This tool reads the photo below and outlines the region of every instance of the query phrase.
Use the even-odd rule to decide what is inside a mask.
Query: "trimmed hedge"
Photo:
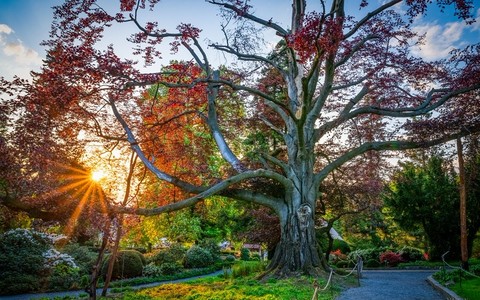
[[[143,269],[142,254],[135,250],[123,250],[118,252],[114,265],[112,272],[112,279],[130,278],[135,277],[142,276]],[[110,255],[104,260],[101,272],[103,278],[106,278],[106,274],[108,269],[109,262],[113,256]]]

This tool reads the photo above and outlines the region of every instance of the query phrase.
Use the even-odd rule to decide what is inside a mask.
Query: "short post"
[[[357,276],[358,284],[360,287],[360,279],[362,275],[363,267],[363,260],[361,256],[359,256],[361,255],[357,256]]]

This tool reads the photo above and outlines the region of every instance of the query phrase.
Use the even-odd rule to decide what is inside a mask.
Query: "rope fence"
[[[464,272],[469,275],[476,278],[480,278],[480,276],[479,276],[464,269],[460,266],[460,267],[453,266],[447,263],[445,259],[445,255],[446,255],[450,252],[448,251],[441,256],[443,262],[445,266],[447,266],[452,269],[462,270],[462,272]]]
[[[318,294],[320,291],[324,291],[330,286],[334,274],[340,277],[345,278],[353,274],[353,272],[357,271],[357,275],[358,283],[360,284],[361,273],[363,270],[363,260],[360,255],[359,257],[358,255],[357,260],[357,261],[353,268],[348,274],[344,275],[338,274],[340,273],[335,272],[333,268],[330,268],[330,271],[328,279],[326,285],[322,288],[321,289],[316,278],[313,282],[314,289],[314,293],[312,299],[313,300],[317,300],[318,298]]]

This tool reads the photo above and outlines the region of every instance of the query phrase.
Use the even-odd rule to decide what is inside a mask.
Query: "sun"
[[[106,172],[100,169],[99,169],[92,172],[91,171],[91,175],[90,175],[92,180],[97,182],[106,177]]]

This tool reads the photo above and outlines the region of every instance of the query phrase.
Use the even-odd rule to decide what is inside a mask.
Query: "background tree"
[[[317,273],[321,264],[315,232],[315,215],[321,184],[333,171],[371,151],[401,150],[431,146],[479,130],[478,118],[467,117],[478,110],[480,45],[470,45],[454,52],[449,61],[427,62],[412,55],[410,46],[420,38],[411,30],[411,20],[426,13],[428,1],[410,1],[392,0],[375,7],[362,0],[354,9],[341,0],[331,1],[329,9],[322,0],[317,12],[307,10],[307,1],[292,1],[291,27],[284,29],[276,19],[263,19],[253,15],[247,2],[228,0],[207,2],[220,8],[222,15],[233,22],[223,24],[224,42],[208,44],[211,48],[242,62],[252,62],[233,71],[233,67],[216,67],[211,64],[200,40],[201,30],[185,22],[170,32],[159,27],[157,22],[143,22],[143,10],[148,4],[152,10],[158,7],[158,0],[141,1],[121,0],[119,13],[99,7],[96,1],[69,0],[55,8],[50,39],[44,42],[50,57],[39,76],[36,88],[43,92],[41,100],[54,103],[68,111],[62,123],[75,122],[91,134],[131,148],[150,172],[174,190],[181,190],[183,199],[170,203],[171,198],[151,199],[158,207],[140,207],[133,205],[116,211],[144,215],[154,215],[185,208],[215,194],[272,208],[279,218],[281,237],[269,269],[282,277],[296,272]],[[196,173],[177,174],[157,161],[168,144],[152,143],[160,134],[147,118],[173,124],[180,118],[171,116],[200,116],[195,119],[182,119],[196,125],[201,121],[213,144],[207,143],[224,161],[226,167],[217,172],[207,167],[199,177]],[[101,46],[109,28],[116,25],[137,30],[128,40],[134,44],[134,54],[140,55],[150,69],[146,71],[130,59],[121,59],[115,51],[116,45]],[[243,156],[240,139],[249,135],[251,120],[262,121],[276,136],[274,153],[265,148],[255,148],[257,161],[252,162],[248,156]],[[179,103],[181,109],[165,119],[156,117],[163,110],[155,110],[159,102],[156,97],[145,99],[140,92],[147,86],[165,86],[172,107]],[[173,63],[167,68],[159,68],[162,46],[168,39],[174,53],[181,48],[191,55],[192,61],[186,64]],[[260,119],[247,114],[240,116],[221,111],[221,103],[231,99],[247,112],[257,102],[266,108]],[[266,56],[257,34],[262,30],[274,32],[280,41],[272,53]],[[473,6],[464,1],[437,1],[438,5],[453,5],[458,16],[471,23]],[[274,84],[259,85],[262,72]],[[406,14],[396,12],[393,5],[404,4]],[[232,135],[234,127],[244,128],[248,131]],[[359,11],[360,17],[350,16],[348,9]],[[355,137],[354,142],[346,143],[341,137]],[[186,147],[180,147],[178,155],[187,155]],[[415,116],[434,115],[418,121]],[[148,114],[147,107],[152,107],[154,114]],[[196,114],[189,114],[192,106]]]
[[[411,163],[402,163],[402,169],[395,174],[385,194],[385,204],[390,208],[395,220],[404,229],[408,231],[415,231],[421,228],[429,241],[429,251],[432,258],[439,259],[442,254],[449,251],[448,257],[458,259],[460,255],[459,199],[457,180],[456,175],[453,171],[448,169],[444,160],[437,156],[432,156],[424,166]],[[468,211],[470,220],[468,224],[469,232],[477,232],[480,225],[477,221],[472,222],[476,215],[475,208],[479,204],[477,199],[469,199],[470,207]],[[471,234],[468,239],[470,249],[476,234]]]

